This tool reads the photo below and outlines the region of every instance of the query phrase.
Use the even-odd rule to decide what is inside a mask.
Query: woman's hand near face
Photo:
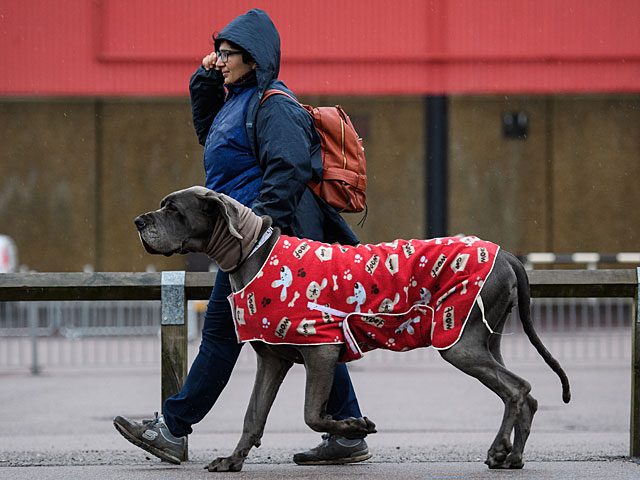
[[[217,53],[213,52],[203,58],[202,63],[203,67],[208,71],[216,68],[216,63],[217,59],[216,54]]]

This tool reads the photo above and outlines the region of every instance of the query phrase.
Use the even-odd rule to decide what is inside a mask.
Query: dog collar
[[[264,233],[255,245],[254,247],[247,257],[248,258],[252,255],[269,239],[273,232],[273,228],[269,227]]]

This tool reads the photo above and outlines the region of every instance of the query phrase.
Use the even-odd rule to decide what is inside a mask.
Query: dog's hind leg
[[[345,437],[359,437],[371,433],[375,433],[375,424],[365,417],[361,418],[349,418],[335,421],[326,411],[330,393],[332,387],[336,366],[342,346],[338,345],[312,345],[298,348],[304,359],[306,374],[306,382],[304,416],[306,424],[315,431],[335,434]]]
[[[538,402],[530,393],[526,395],[526,400],[523,404],[519,415],[514,427],[514,434],[513,447],[507,449],[509,453],[505,462],[511,468],[517,468],[516,465],[524,463],[522,459],[525,445],[529,436],[533,419],[538,407]],[[489,349],[493,357],[503,366],[506,366],[500,350],[501,338],[501,334],[504,322],[503,321],[498,330],[494,330],[495,333],[489,337]],[[509,313],[506,313],[505,320]]]
[[[488,337],[489,333],[482,321],[477,319],[477,314],[470,318],[463,334],[459,341],[449,349],[441,351],[441,356],[455,367],[477,379],[500,397],[505,406],[502,422],[495,438],[488,452],[486,463],[490,468],[522,468],[522,452],[514,451],[511,444],[511,433],[519,419],[524,404],[531,388],[528,382],[508,370],[493,357],[488,346]]]
[[[228,457],[218,457],[211,462],[205,468],[211,472],[218,471],[240,471],[247,456],[253,446],[259,447],[268,415],[280,386],[288,371],[293,363],[269,353],[257,354],[257,369],[255,381],[249,404],[245,415],[242,435],[233,453]]]

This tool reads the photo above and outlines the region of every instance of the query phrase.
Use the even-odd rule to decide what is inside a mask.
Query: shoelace
[[[154,419],[148,420],[150,419],[144,420],[142,420],[142,424],[148,426],[154,426],[159,423],[160,423],[160,418],[157,411],[155,412],[154,413]]]

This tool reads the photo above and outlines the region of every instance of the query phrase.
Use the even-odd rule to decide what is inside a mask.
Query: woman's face
[[[224,78],[224,84],[230,84],[235,82],[240,78],[247,73],[256,68],[257,64],[253,61],[249,64],[243,63],[243,54],[234,48],[226,41],[222,41],[219,48],[219,52],[226,53],[228,54],[227,61],[223,63],[221,56],[217,56],[216,63],[216,69],[220,70]]]

